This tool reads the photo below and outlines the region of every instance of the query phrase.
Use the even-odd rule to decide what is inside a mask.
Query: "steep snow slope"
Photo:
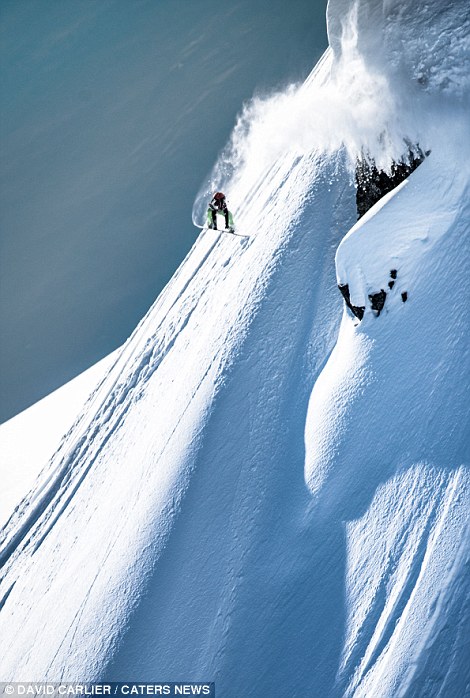
[[[228,184],[239,230],[251,238],[239,239],[205,230],[177,273],[130,339],[72,431],[2,534],[0,579],[1,678],[21,679],[215,680],[217,692],[225,696],[464,695],[467,684],[464,638],[468,621],[468,417],[464,388],[468,379],[464,299],[469,295],[464,263],[468,215],[468,158],[462,144],[462,96],[456,89],[443,107],[439,95],[411,85],[418,120],[405,113],[388,128],[396,103],[393,81],[378,60],[368,68],[360,42],[370,29],[362,14],[377,5],[365,2],[344,12],[341,44],[333,35],[330,50],[305,85],[255,107],[235,135],[237,175]],[[355,226],[354,191],[346,168],[346,152],[353,156],[365,148],[388,163],[405,137],[422,140],[433,151],[412,177]],[[397,269],[396,288],[392,289],[378,318],[368,306],[361,324],[344,313],[336,346],[342,298],[335,288],[334,257],[339,281],[367,306],[369,294],[388,284],[390,269]],[[365,13],[383,34],[397,15],[395,3],[384,3],[378,20],[374,12]],[[345,2],[329,2],[329,26]],[[421,4],[415,3],[414,30],[419,39]],[[342,132],[329,134],[328,113]],[[223,159],[213,171],[220,174],[227,163]]]
[[[374,70],[382,70],[386,57],[388,85],[408,77],[401,95],[413,100],[412,118],[421,120],[420,129],[433,151],[423,164],[400,186],[381,200],[348,232],[336,254],[337,283],[348,286],[352,305],[366,308],[362,323],[345,311],[338,342],[311,395],[306,428],[306,480],[320,510],[341,512],[344,519],[359,519],[348,525],[348,556],[346,580],[348,616],[339,683],[345,696],[464,696],[470,689],[468,650],[470,585],[468,575],[470,491],[470,456],[468,387],[470,371],[468,347],[469,319],[465,309],[470,296],[467,268],[470,214],[468,100],[468,75],[462,73],[462,63],[468,60],[469,12],[460,2],[443,9],[437,4],[396,3],[361,3],[353,8],[358,29],[356,47]],[[385,305],[380,314],[371,308],[373,295],[385,291]],[[411,116],[402,101],[400,118],[404,124]],[[377,47],[383,40],[386,50]]]
[[[424,678],[437,696],[452,660],[453,671],[464,677],[469,657],[461,642],[455,649],[430,641],[447,621],[449,610],[443,603],[449,594],[449,581],[462,574],[468,547],[466,528],[470,506],[469,442],[468,433],[469,319],[463,308],[470,291],[465,269],[470,201],[467,167],[454,171],[455,159],[448,163],[449,148],[437,148],[415,173],[353,228],[337,250],[337,268],[339,280],[350,285],[352,304],[367,306],[362,323],[345,313],[337,344],[312,393],[306,429],[306,479],[321,508],[334,509],[349,520],[366,513],[363,520],[350,526],[348,571],[349,617],[342,673],[348,688],[346,695],[399,695],[429,652],[432,657],[434,680],[425,671]],[[388,292],[380,317],[370,308],[368,295],[383,288]],[[468,596],[468,577],[462,577],[457,590],[459,597]],[[459,633],[459,625],[469,621],[460,597],[461,611],[453,632]],[[373,565],[364,557],[364,536],[371,542]],[[397,269],[397,278],[391,290],[388,286],[390,269]],[[405,304],[402,300],[402,291],[409,293]]]
[[[15,507],[31,488],[42,467],[48,462],[56,450],[62,437],[73,425],[87,399],[101,381],[115,359],[117,352],[113,352],[89,369],[45,398],[10,420],[0,426],[0,477],[2,484],[0,492],[0,525],[4,525]]]
[[[344,610],[341,603],[343,579],[342,546],[338,546],[338,568],[330,569],[331,552],[324,539],[342,540],[341,525],[315,532],[309,513],[309,496],[303,481],[303,432],[308,393],[316,373],[332,347],[340,300],[334,287],[334,251],[343,233],[354,221],[354,196],[340,159],[311,155],[300,158],[292,154],[251,180],[249,192],[234,191],[231,196],[242,202],[237,217],[239,229],[254,235],[247,242],[211,232],[203,233],[185,263],[129,341],[117,363],[51,463],[50,468],[7,529],[2,550],[4,602],[0,622],[19,628],[15,640],[2,648],[2,672],[5,677],[139,677],[212,675],[222,690],[244,690],[250,680],[263,692],[296,669],[312,687],[333,683],[336,663],[328,658],[321,673],[309,676],[308,668],[319,650],[338,658]],[[331,601],[317,608],[319,585],[329,589]],[[248,612],[257,653],[246,640]],[[284,656],[277,673],[263,670]],[[47,624],[47,636],[38,647],[37,634]],[[328,65],[328,56],[316,79],[321,81]],[[298,636],[298,625],[305,626],[305,638]],[[61,613],[51,613],[61,598]],[[240,661],[247,667],[240,675]]]

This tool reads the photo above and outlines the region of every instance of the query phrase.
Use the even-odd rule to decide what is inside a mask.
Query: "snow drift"
[[[223,154],[212,175],[229,193],[239,231],[251,236],[246,240],[204,230],[184,263],[135,331],[35,485],[2,532],[0,598],[1,678],[7,680],[215,680],[218,695],[333,696],[464,695],[468,682],[463,639],[468,623],[468,532],[469,489],[466,384],[468,373],[465,248],[468,222],[468,158],[464,115],[469,93],[459,65],[466,54],[468,18],[463,1],[440,12],[438,3],[334,1],[327,8],[331,47],[305,84],[247,108],[232,142],[235,164]],[[356,158],[367,152],[384,168],[402,154],[411,140],[432,151],[422,166],[356,223],[355,194],[350,177]],[[345,312],[335,284],[348,284],[352,299],[366,308],[362,322]],[[370,296],[384,288],[387,296],[380,315],[370,306]],[[424,35],[438,47],[444,33],[449,51],[423,51]],[[233,173],[227,188],[221,172]],[[316,124],[308,105],[316,105]]]

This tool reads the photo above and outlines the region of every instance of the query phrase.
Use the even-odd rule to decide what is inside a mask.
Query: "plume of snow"
[[[245,105],[237,120],[229,142],[220,155],[210,175],[197,195],[193,210],[193,219],[196,224],[201,224],[207,200],[215,190],[221,189],[230,195],[240,180],[254,182],[288,152],[303,156],[315,151],[330,156],[342,149],[346,151],[352,171],[358,156],[365,152],[375,159],[380,166],[386,168],[405,153],[409,143],[417,143],[422,135],[416,132],[416,123],[420,123],[413,111],[413,100],[393,89],[385,74],[369,65],[358,47],[357,4],[354,4],[342,23],[341,50],[337,56],[328,48],[320,64],[302,85],[292,84],[282,90],[266,96],[257,95]]]

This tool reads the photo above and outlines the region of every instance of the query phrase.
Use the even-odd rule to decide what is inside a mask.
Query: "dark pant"
[[[212,223],[212,227],[217,230],[217,212],[215,209],[211,209]],[[224,213],[225,221],[225,226],[227,230],[230,227],[229,224],[229,212],[227,208],[220,210],[220,212]]]

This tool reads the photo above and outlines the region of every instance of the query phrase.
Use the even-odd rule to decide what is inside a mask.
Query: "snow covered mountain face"
[[[204,230],[183,264],[135,331],[36,484],[3,530],[1,547],[0,666],[3,680],[214,680],[218,696],[464,696],[468,690],[469,554],[468,313],[469,284],[465,258],[469,215],[468,77],[463,68],[468,57],[469,16],[465,2],[378,2],[331,0],[327,9],[330,47],[305,84],[248,107],[233,134],[234,161],[221,160],[194,206],[197,220],[207,191],[215,182],[227,189],[240,238]],[[412,174],[357,221],[353,171],[357,158],[369,154],[380,168],[391,168],[412,143],[431,153]],[[336,285],[347,286],[352,306],[364,308],[361,320],[346,309]],[[382,292],[380,310],[373,299]]]

